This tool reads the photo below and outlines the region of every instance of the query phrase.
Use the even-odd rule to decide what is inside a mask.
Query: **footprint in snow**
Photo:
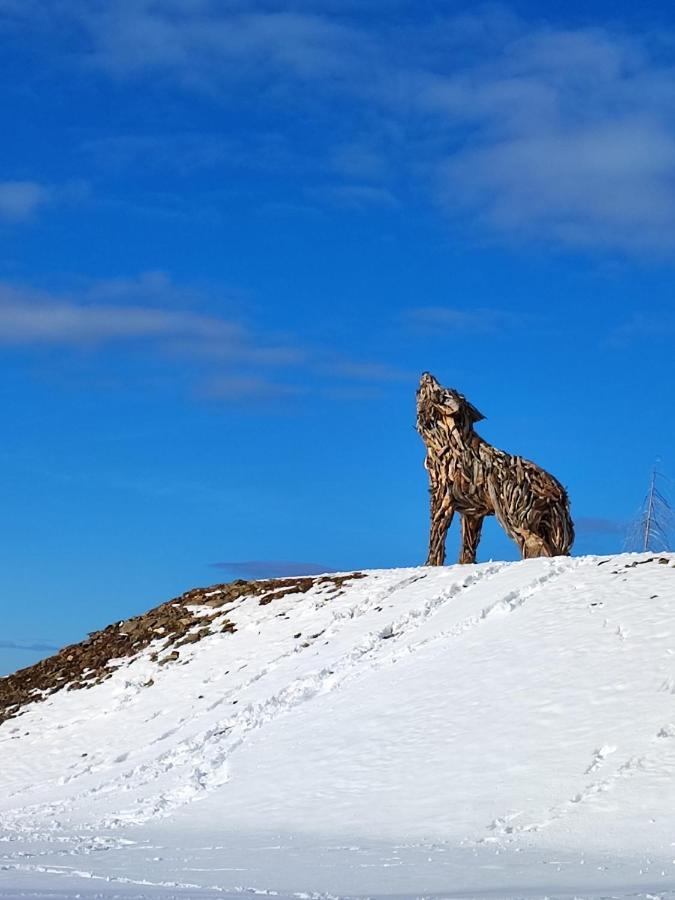
[[[589,774],[599,769],[607,757],[612,754],[617,750],[616,746],[607,744],[594,751],[591,763],[585,771],[584,774]]]
[[[667,738],[671,738],[675,737],[675,725],[670,723],[669,723],[658,731],[656,737],[662,739]]]

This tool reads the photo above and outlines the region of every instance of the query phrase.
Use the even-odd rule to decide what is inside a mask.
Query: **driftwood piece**
[[[417,393],[417,429],[427,448],[425,464],[430,479],[431,519],[427,565],[443,565],[445,558],[445,540],[455,512],[461,515],[461,536],[460,563],[475,563],[484,516],[495,515],[505,532],[518,544],[523,558],[546,556],[569,555],[574,539],[574,529],[569,509],[569,499],[563,486],[550,474],[530,461],[494,448],[475,432],[474,424],[485,417],[463,395],[453,389],[445,388],[429,373],[423,373]]]

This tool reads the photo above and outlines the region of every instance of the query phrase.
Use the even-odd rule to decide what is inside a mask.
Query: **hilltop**
[[[337,591],[346,580],[362,577],[360,572],[347,576],[326,576],[262,580],[250,582],[243,580],[192,590],[141,615],[116,622],[106,628],[91,634],[82,642],[64,647],[56,654],[0,680],[0,722],[19,714],[29,703],[38,702],[62,689],[75,690],[92,687],[112,677],[121,660],[131,660],[152,643],[149,660],[163,666],[180,658],[179,648],[186,644],[195,643],[215,633],[233,633],[236,627],[226,614],[239,600],[254,598],[263,606],[288,594],[302,594],[314,587],[332,586]]]
[[[493,895],[675,892],[675,556],[644,554],[389,570],[219,585],[191,591],[139,617],[116,623],[37,665],[0,680],[0,896],[44,896],[44,892],[94,889],[105,896],[203,896],[251,890],[289,895]]]

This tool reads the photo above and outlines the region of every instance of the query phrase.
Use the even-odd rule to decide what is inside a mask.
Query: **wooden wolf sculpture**
[[[474,563],[484,517],[494,514],[507,534],[518,544],[523,558],[543,556],[568,555],[574,539],[574,530],[566,491],[554,477],[530,461],[492,447],[474,431],[474,424],[485,417],[457,391],[441,386],[431,374],[423,373],[417,393],[417,429],[427,448],[425,464],[430,479],[431,521],[427,565],[443,565],[445,557],[445,539],[455,511],[461,514],[461,538],[460,563]]]

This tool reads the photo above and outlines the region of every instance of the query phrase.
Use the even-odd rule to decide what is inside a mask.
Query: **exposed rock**
[[[176,647],[197,642],[214,632],[231,633],[236,632],[236,625],[227,616],[234,604],[247,597],[258,597],[262,606],[289,594],[305,593],[316,585],[333,585],[335,589],[329,596],[336,597],[346,581],[364,577],[363,573],[356,572],[347,575],[274,579],[255,581],[238,580],[205,588],[194,589],[139,616],[111,624],[103,630],[91,633],[85,641],[64,648],[55,655],[0,679],[0,722],[18,715],[27,704],[43,700],[60,689],[77,690],[90,687],[112,676],[114,670],[113,661],[132,658],[154,641],[163,641],[159,651],[166,654],[160,657],[156,651],[150,658],[164,665],[180,658]],[[214,611],[204,614],[204,606]]]

